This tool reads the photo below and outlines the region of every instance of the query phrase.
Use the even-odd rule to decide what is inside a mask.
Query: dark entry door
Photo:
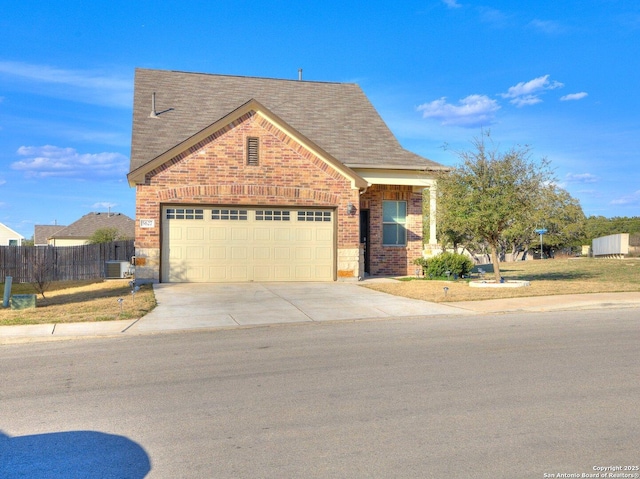
[[[370,231],[369,210],[360,210],[360,243],[364,245],[364,270],[366,274],[370,274],[370,264],[369,243]]]

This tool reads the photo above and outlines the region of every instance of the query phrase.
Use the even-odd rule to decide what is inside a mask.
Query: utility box
[[[131,276],[131,264],[127,261],[107,261],[105,264],[105,278],[110,279],[116,279],[127,278]]]
[[[11,310],[20,310],[27,309],[36,308],[36,294],[19,294],[11,296]]]

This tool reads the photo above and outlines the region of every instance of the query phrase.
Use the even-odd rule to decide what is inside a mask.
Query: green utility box
[[[11,296],[11,310],[20,310],[25,309],[36,308],[36,294],[19,294]]]

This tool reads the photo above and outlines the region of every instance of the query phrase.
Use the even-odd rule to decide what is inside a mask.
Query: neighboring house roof
[[[65,225],[35,225],[34,230],[34,245],[48,245],[48,239],[51,237],[57,232],[66,227]]]
[[[93,212],[85,215],[75,222],[53,234],[50,238],[55,239],[89,239],[98,229],[107,228],[116,228],[122,237],[134,238],[135,234],[135,221],[123,214],[114,212],[107,213],[105,212]]]
[[[349,168],[374,168],[428,170],[448,169],[442,165],[412,153],[402,147],[358,85],[347,83],[329,83],[218,75],[158,70],[136,69],[135,80],[132,142],[130,171],[134,171],[252,100],[256,101]],[[152,99],[155,92],[155,118],[152,114]]]

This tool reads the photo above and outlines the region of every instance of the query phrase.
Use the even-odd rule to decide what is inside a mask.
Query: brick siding
[[[198,204],[238,205],[253,206],[262,205],[299,207],[304,206],[335,208],[337,229],[337,248],[357,248],[359,243],[359,219],[357,215],[347,215],[347,203],[358,204],[359,192],[351,187],[351,181],[304,148],[262,117],[251,112],[174,158],[147,174],[144,183],[137,185],[136,198],[136,219],[155,219],[155,228],[141,228],[136,221],[136,246],[140,248],[161,248],[161,205]],[[246,137],[259,137],[259,166],[246,166]]]

